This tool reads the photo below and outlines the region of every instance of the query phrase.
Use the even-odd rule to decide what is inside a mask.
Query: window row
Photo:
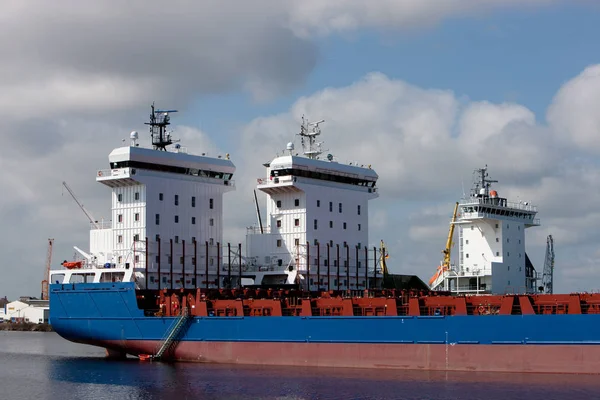
[[[316,218],[314,221],[314,230],[317,230],[318,228],[318,221]],[[334,226],[334,222],[330,220],[329,223],[329,228],[333,228]],[[347,228],[347,223],[345,222],[342,223],[342,227],[345,231]],[[357,224],[357,230],[360,231],[361,231],[361,224]]]
[[[160,214],[156,214],[155,217],[155,223],[156,225],[160,225]],[[210,218],[209,221],[209,226],[214,226],[214,218]],[[196,224],[196,217],[191,217],[191,224],[194,225]],[[175,223],[179,223],[179,216],[177,215],[174,216],[174,221]]]
[[[191,200],[191,207],[196,207],[196,197],[192,195]],[[174,195],[174,205],[177,206],[179,205],[179,195]],[[209,208],[212,209],[214,208],[214,199],[210,197],[209,202]],[[124,194],[121,193],[117,194],[117,198],[118,202],[122,202],[123,200],[123,195]],[[135,192],[134,196],[134,200],[139,200],[140,198],[139,192]],[[159,201],[163,201],[164,197],[163,193],[159,193]]]
[[[281,199],[276,201],[276,206],[277,208],[281,208],[283,204]],[[341,213],[343,212],[343,205],[342,203],[338,203],[338,212]],[[301,204],[299,199],[294,199],[294,206],[297,207]],[[329,211],[333,213],[333,202],[329,202]],[[361,207],[359,204],[357,207],[357,215],[361,215]],[[317,199],[316,203],[317,207],[321,207],[321,201]]]
[[[175,243],[180,243],[180,239],[178,235],[175,235],[173,241]],[[214,238],[209,238],[209,240],[208,242],[210,246],[213,246],[214,244]],[[161,240],[160,235],[161,234],[156,234],[155,239],[156,243],[157,242]],[[196,237],[193,236],[188,244],[196,242]]]

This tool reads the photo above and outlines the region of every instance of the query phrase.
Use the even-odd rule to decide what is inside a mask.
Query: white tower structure
[[[248,228],[246,247],[248,275],[253,278],[255,284],[300,283],[303,288],[318,289],[364,289],[367,284],[365,277],[366,260],[364,250],[368,243],[368,200],[378,197],[376,183],[378,176],[370,166],[346,165],[338,163],[330,153],[325,159],[320,159],[322,142],[316,142],[321,132],[319,125],[324,121],[309,123],[303,119],[299,135],[302,143],[303,155],[294,154],[294,145],[290,142],[286,148],[287,154],[277,157],[265,165],[267,177],[258,179],[257,189],[267,194],[265,226]]]
[[[187,154],[186,150],[176,143],[172,152],[169,148],[174,142],[166,128],[170,122],[170,114],[176,110],[155,110],[153,105],[149,123],[153,148],[139,148],[137,131],[130,134],[131,145],[114,149],[109,156],[110,169],[97,171],[96,181],[111,188],[112,217],[110,223],[95,224],[90,231],[90,253],[80,252],[87,260],[83,269],[70,271],[60,270],[60,274],[66,274],[64,281],[69,282],[70,277],[90,282],[109,279],[126,280],[135,280],[139,288],[153,289],[191,287],[205,287],[206,282],[211,282],[210,288],[216,286],[215,276],[220,259],[218,246],[222,241],[223,194],[234,189],[233,175],[236,170],[228,155],[224,158],[193,155]]]
[[[526,253],[525,242],[525,228],[540,225],[539,219],[535,219],[537,208],[527,202],[511,202],[499,196],[497,190],[491,190],[491,184],[498,182],[488,178],[487,167],[475,170],[474,184],[469,197],[459,203],[459,212],[455,223],[458,228],[458,266],[440,267],[432,279],[431,288],[435,290],[441,290],[464,294],[494,294],[517,293],[537,293],[536,281],[539,277]]]

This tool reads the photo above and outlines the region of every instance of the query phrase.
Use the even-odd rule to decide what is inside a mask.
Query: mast
[[[489,175],[487,171],[488,170],[487,163],[484,168],[480,168],[474,171],[476,176],[474,180],[474,185],[472,189],[471,196],[474,197],[489,197],[490,193],[490,188],[492,183],[497,183],[497,180],[493,180],[488,178]]]
[[[166,147],[174,143],[176,141],[171,138],[171,132],[167,132],[166,128],[170,123],[170,118],[169,114],[172,113],[177,112],[177,110],[156,110],[153,103],[151,106],[150,122],[144,123],[150,126],[150,130],[153,148],[156,150],[161,150],[166,151]]]
[[[309,122],[303,115],[302,119],[301,130],[299,134],[298,134],[301,138],[301,142],[303,149],[303,153],[307,158],[312,159],[317,159],[322,152],[321,148],[322,142],[317,142],[316,137],[320,135],[321,131],[319,125],[326,120],[322,120],[315,122]],[[331,157],[328,155],[328,159]]]

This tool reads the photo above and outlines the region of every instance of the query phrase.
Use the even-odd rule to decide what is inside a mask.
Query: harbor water
[[[141,362],[135,359],[117,361],[105,359],[103,349],[68,342],[54,333],[30,332],[0,332],[0,399],[13,400],[22,399],[53,400],[90,399],[211,399],[301,400],[318,399],[370,399],[443,400],[468,399],[505,400],[509,399],[548,400],[567,399],[571,400],[600,398],[600,378],[588,375],[502,374],[494,373],[444,373],[421,371],[291,368],[218,365],[179,363]]]

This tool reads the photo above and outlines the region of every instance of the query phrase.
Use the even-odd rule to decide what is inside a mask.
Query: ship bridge
[[[458,227],[458,264],[451,264],[449,259],[439,267],[430,282],[432,289],[448,291],[459,294],[495,294],[518,293],[535,293],[537,289],[536,281],[540,278],[526,252],[525,243],[525,230],[529,227],[540,226],[540,220],[536,218],[537,207],[527,202],[511,202],[506,198],[499,196],[497,190],[491,190],[491,185],[498,181],[489,179],[486,167],[475,170],[474,183],[469,197],[459,202],[457,218],[452,223]]]

